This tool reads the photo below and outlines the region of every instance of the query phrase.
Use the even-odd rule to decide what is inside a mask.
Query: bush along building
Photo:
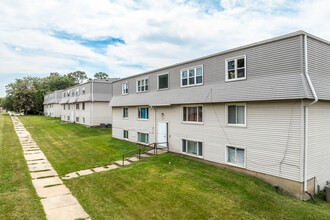
[[[293,33],[218,53],[121,79],[113,82],[113,96],[111,101],[113,120],[113,137],[143,144],[156,143],[168,143],[170,151],[189,156],[230,169],[258,177],[282,189],[300,199],[307,199],[319,189],[323,189],[330,178],[330,134],[330,42],[302,31]]]
[[[110,78],[112,79],[98,80],[93,80],[73,86],[64,90],[56,91],[45,96],[44,107],[45,115],[53,117],[58,117],[64,121],[76,123],[91,127],[94,126],[98,126],[101,124],[112,124],[112,118],[111,107],[109,106],[109,102],[112,96],[112,81],[116,79]],[[54,109],[55,113],[51,110]]]

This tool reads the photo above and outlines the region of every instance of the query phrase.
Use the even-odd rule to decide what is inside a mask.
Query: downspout
[[[304,192],[308,194],[313,200],[314,201],[313,197],[311,195],[307,190],[307,171],[308,147],[308,117],[309,119],[308,111],[308,107],[318,102],[318,97],[316,93],[308,73],[308,59],[307,40],[307,36],[305,33],[304,38],[304,49],[305,69],[305,76],[312,93],[314,98],[314,101],[309,104],[305,106],[305,130],[304,157]]]
[[[94,89],[93,85],[93,81],[95,80],[92,80],[92,96],[91,111],[91,121],[90,119],[91,123],[91,126],[93,126],[93,117],[94,117],[93,113],[94,113],[93,109],[94,105],[93,107],[94,97],[94,91],[93,87]]]
[[[154,143],[156,143],[156,108],[152,108],[154,109]]]

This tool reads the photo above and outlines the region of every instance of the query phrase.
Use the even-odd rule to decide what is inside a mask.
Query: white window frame
[[[82,120],[83,120],[82,123],[85,124],[85,117],[83,117]]]
[[[247,104],[245,103],[226,103],[225,106],[225,118],[226,126],[233,127],[247,127]],[[228,106],[232,106],[233,105],[240,106],[244,106],[244,124],[232,124],[228,123],[228,118],[229,114],[228,110]],[[236,120],[237,118],[237,110],[236,112]]]
[[[184,154],[188,155],[193,157],[204,158],[204,152],[205,154],[204,146],[204,142],[201,140],[192,139],[188,138],[181,138],[181,146],[180,144],[181,149],[181,153]],[[195,155],[193,154],[188,153],[187,151],[187,144],[186,146],[186,152],[183,152],[182,149],[182,140],[186,140],[186,145],[187,143],[187,141],[197,142],[197,155]],[[198,155],[199,153],[199,149],[198,142],[201,142],[202,144],[202,156],[200,156]]]
[[[182,88],[187,87],[196,86],[200,86],[204,84],[204,70],[203,65],[196,65],[198,66],[194,66],[186,68],[180,70],[180,84]],[[201,67],[202,69],[202,83],[198,83],[198,84],[196,83],[197,81],[196,82],[197,71],[196,69]],[[194,84],[189,84],[189,70],[192,70],[190,69],[194,69],[195,74],[194,77],[194,82],[195,82]],[[183,71],[187,71],[187,85],[183,85],[182,82],[182,73]]]
[[[167,73],[162,73],[157,75],[157,90],[161,91],[164,90],[168,90],[169,88],[170,83],[169,72],[165,72]],[[169,87],[165,88],[160,89],[159,86],[159,76],[163,76],[161,75],[168,75],[168,86]]]
[[[137,132],[137,143],[144,144],[144,145],[148,145],[150,143],[150,139],[149,138],[150,138],[149,133],[141,132]],[[139,140],[139,133],[143,134],[147,134],[148,135],[148,142],[147,143],[141,142]]]
[[[78,87],[76,90],[76,95],[80,95],[80,91]]]
[[[246,162],[247,148],[243,146],[239,146],[227,144],[225,146],[225,164],[227,164],[233,166],[242,168],[246,168]],[[242,165],[234,163],[229,162],[228,159],[228,147],[230,147],[235,148],[235,158],[236,160],[237,151],[236,149],[240,149],[244,150],[244,164]]]
[[[240,55],[242,56],[238,56],[230,58],[225,59],[225,81],[228,82],[244,80],[246,80],[247,76],[246,55]],[[237,77],[237,60],[240,59],[241,59],[244,58],[244,69],[245,67],[244,77],[238,78]],[[235,62],[235,78],[233,79],[229,79],[228,76],[228,61],[232,61],[233,59]]]
[[[127,120],[128,118],[128,107],[123,107],[122,110],[122,114],[123,112],[122,118]],[[124,109],[127,109],[127,117],[124,117]]]
[[[80,109],[80,103],[76,103],[75,109],[78,110]],[[77,107],[78,107],[78,108],[77,109]]]
[[[77,117],[76,118],[76,122],[79,122],[79,119],[81,118]]]
[[[82,104],[82,110],[85,110],[86,109],[86,105],[84,101]]]
[[[137,112],[137,119],[140,120],[145,121],[149,120],[149,108],[148,106],[141,106],[136,108]],[[139,108],[147,108],[148,110],[148,116],[147,114],[148,117],[146,119],[142,118],[139,118]]]
[[[85,87],[82,87],[82,94],[85,94]]]
[[[122,85],[122,95],[128,95],[128,88],[129,90],[128,84],[129,86],[128,82],[123,82]],[[124,90],[124,85],[127,85],[127,94]]]
[[[67,97],[70,97],[70,90],[68,90],[67,93]]]
[[[202,124],[200,125],[204,124],[204,107],[201,103],[200,105],[182,105],[181,108],[181,123],[188,124]],[[202,107],[202,122],[196,121],[197,122],[193,121],[184,121],[184,107],[197,107],[197,118],[198,116],[198,107]]]
[[[75,90],[73,89],[72,88],[71,92],[72,98],[75,94]]]
[[[144,77],[146,78],[137,79],[136,82],[136,93],[142,93],[149,92],[150,88],[150,82],[149,77]],[[138,81],[143,81],[144,83],[143,87],[144,85],[144,91],[138,91]],[[145,89],[146,86],[145,81],[148,80],[148,90]]]
[[[129,138],[129,131],[124,129],[123,130],[123,139],[128,140]],[[127,133],[127,139],[124,134],[125,134],[125,130]]]

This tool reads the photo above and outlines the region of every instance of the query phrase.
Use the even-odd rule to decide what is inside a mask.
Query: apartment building
[[[44,115],[47,116],[58,118],[62,117],[61,116],[61,106],[59,103],[60,99],[61,101],[62,90],[58,90],[47,94],[44,97],[44,103],[43,101],[44,109]]]
[[[113,120],[113,137],[142,144],[159,143],[163,146],[169,145],[170,151],[260,178],[301,199],[309,198],[308,193],[312,194],[323,188],[330,179],[330,161],[328,157],[330,153],[330,58],[330,43],[303,31],[299,31],[285,35],[188,61],[117,80],[113,82],[113,96],[111,101]]]
[[[109,105],[112,95],[112,81],[116,80],[112,78],[111,79],[99,80],[93,80],[73,86],[64,90],[56,91],[55,92],[58,96],[56,107],[56,109],[59,109],[56,117],[60,117],[64,121],[81,124],[90,127],[94,126],[98,126],[102,123],[107,124],[112,124],[112,109]],[[48,107],[50,104],[45,96],[45,103],[48,102],[44,107],[46,114],[48,111],[48,109],[52,109],[52,106]]]

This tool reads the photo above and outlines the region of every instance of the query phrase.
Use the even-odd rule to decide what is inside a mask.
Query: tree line
[[[62,75],[56,72],[50,73],[49,76],[43,77],[32,77],[30,76],[19,79],[15,79],[13,83],[6,85],[6,97],[0,99],[0,106],[7,110],[19,112],[24,111],[25,114],[43,114],[43,107],[44,95],[53,91],[58,90],[65,89],[69,87],[73,86],[87,80],[93,80],[88,77],[86,73],[82,71],[76,71],[66,74]],[[109,78],[108,74],[103,72],[99,72],[94,74],[94,79],[104,79]]]

